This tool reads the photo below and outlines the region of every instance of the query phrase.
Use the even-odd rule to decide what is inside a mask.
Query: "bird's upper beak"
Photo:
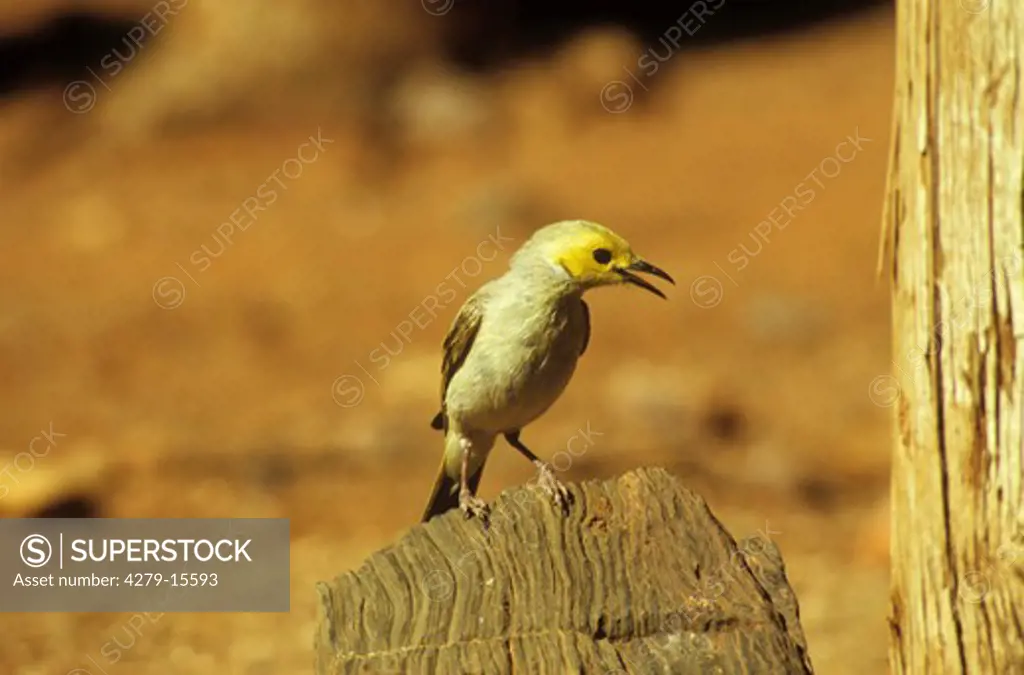
[[[674,285],[675,283],[671,276],[663,270],[640,258],[636,258],[631,264],[626,267],[619,267],[615,269],[625,282],[638,286],[655,294],[662,298],[666,298],[663,292],[643,278],[634,273],[638,272],[649,274],[665,280]]]

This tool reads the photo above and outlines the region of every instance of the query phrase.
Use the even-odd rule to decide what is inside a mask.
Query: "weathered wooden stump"
[[[502,494],[494,503],[489,529],[455,511],[413,529],[397,543],[371,556],[359,570],[318,585],[321,603],[316,645],[318,675],[349,673],[600,673],[812,673],[794,594],[788,584],[777,548],[762,534],[737,543],[713,516],[703,500],[662,469],[641,469],[611,481],[570,486],[575,501],[566,517],[532,485]]]

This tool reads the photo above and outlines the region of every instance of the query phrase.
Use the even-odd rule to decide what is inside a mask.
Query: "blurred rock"
[[[606,396],[614,405],[614,409],[624,418],[649,425],[659,432],[676,439],[695,436],[696,424],[691,412],[695,406],[695,393],[685,385],[686,379],[679,371],[644,360],[632,360],[616,365],[606,379]]]
[[[470,140],[484,131],[488,123],[493,123],[494,113],[486,85],[479,79],[438,66],[416,67],[402,78],[392,94],[391,113],[400,133],[406,140],[415,144],[434,145]]]
[[[799,345],[805,345],[818,341],[824,320],[820,312],[797,297],[774,294],[760,294],[750,300],[746,307],[744,318],[748,330],[755,338],[768,342],[787,342]]]
[[[746,430],[746,418],[741,407],[725,402],[720,402],[710,406],[703,414],[702,424],[704,433],[718,441],[729,443],[733,443],[741,440]]]
[[[51,510],[56,515],[69,515],[63,512],[72,504],[100,503],[111,467],[98,443],[87,441],[62,444],[36,456],[26,450],[22,452],[0,452],[0,467],[4,467],[0,483],[0,517],[36,517]]]
[[[632,79],[629,73],[637,70],[637,61],[643,52],[641,44],[633,34],[624,29],[615,27],[589,29],[571,40],[553,59],[554,78],[571,111],[578,115],[606,115],[608,111],[608,85]]]
[[[483,238],[492,235],[507,238],[511,241],[501,240],[503,255],[509,255],[535,230],[535,223],[545,222],[546,215],[540,200],[534,195],[529,193],[520,185],[491,181],[480,181],[467,186],[456,195],[453,203],[454,217],[458,223]]]
[[[795,487],[798,497],[810,508],[819,511],[834,511],[840,501],[840,487],[835,481],[812,474],[801,476]]]
[[[631,34],[620,29],[590,29],[578,35],[551,58],[543,63],[526,61],[506,75],[501,90],[502,102],[501,109],[506,111],[512,127],[518,130],[529,129],[532,137],[545,138],[550,134],[558,136],[579,131],[579,125],[589,120],[606,119],[609,112],[609,93],[607,87],[628,78],[624,68],[633,67],[640,52],[639,44]],[[617,112],[622,112],[632,104],[631,94],[629,104]]]

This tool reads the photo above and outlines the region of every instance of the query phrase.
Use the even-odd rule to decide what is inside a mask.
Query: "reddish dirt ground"
[[[292,519],[292,610],[286,614],[163,614],[130,633],[131,614],[3,614],[0,671],[20,675],[63,673],[310,673],[317,582],[352,568],[417,522],[434,477],[441,440],[427,425],[435,410],[441,341],[458,305],[477,284],[503,270],[508,255],[537,225],[579,216],[609,224],[678,280],[668,302],[619,288],[592,294],[593,338],[573,383],[557,406],[523,435],[537,452],[551,457],[588,425],[594,441],[565,468],[566,480],[609,477],[639,465],[664,465],[701,493],[737,538],[767,529],[783,551],[816,668],[822,673],[859,675],[886,671],[889,410],[871,382],[889,370],[888,291],[874,275],[887,154],[894,37],[888,12],[792,35],[683,54],[652,77],[652,94],[618,115],[603,111],[595,91],[566,91],[542,63],[483,79],[472,94],[489,121],[442,139],[412,140],[383,159],[358,127],[303,109],[269,122],[210,127],[120,150],[102,139],[72,143],[40,160],[4,166],[0,340],[0,452],[17,453],[47,424],[65,435],[23,483],[102,463],[98,495],[102,515],[121,517],[279,516]],[[330,142],[245,230],[218,244],[216,229],[318,130]],[[42,92],[0,108],[0,142],[8,149],[60,103],[59,92]],[[532,466],[499,447],[482,482],[484,498],[531,478]],[[444,281],[455,292],[431,320],[418,310]],[[510,239],[492,260],[480,260],[477,247],[495,233]],[[115,636],[131,644],[114,664],[99,651]],[[12,488],[0,511],[9,515],[31,497]],[[218,256],[196,263],[203,244]],[[382,364],[381,343],[398,353]],[[423,325],[407,329],[411,311]]]

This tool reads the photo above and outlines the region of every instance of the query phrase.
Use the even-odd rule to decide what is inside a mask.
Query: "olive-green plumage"
[[[512,257],[507,273],[483,285],[463,304],[445,339],[442,366],[441,409],[431,425],[445,432],[445,450],[440,472],[423,520],[458,506],[468,514],[486,515],[486,506],[475,496],[485,461],[499,433],[539,466],[542,484],[559,497],[566,496],[550,469],[517,440],[521,429],[547,411],[565,389],[575,370],[577,360],[587,347],[590,334],[589,311],[581,296],[592,287],[629,283],[665,296],[634,272],[647,272],[672,282],[668,275],[635,255],[626,241],[600,224],[580,220],[555,223],[538,230]]]

